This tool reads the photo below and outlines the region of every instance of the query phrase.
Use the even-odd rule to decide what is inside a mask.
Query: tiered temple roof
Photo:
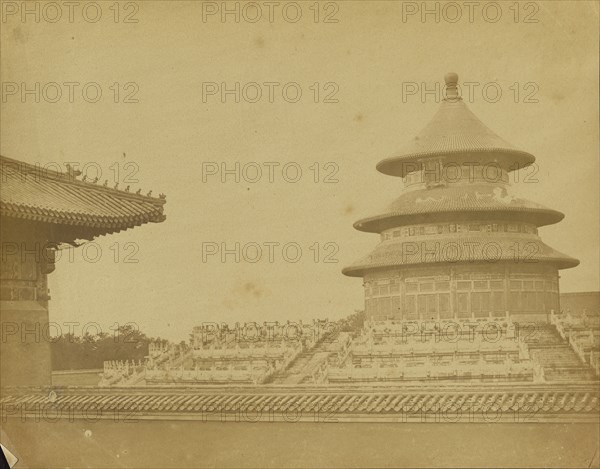
[[[398,153],[379,162],[376,167],[381,173],[404,178],[405,189],[384,213],[359,220],[354,226],[357,230],[376,233],[416,224],[455,223],[462,221],[477,223],[520,223],[537,227],[556,223],[563,219],[563,213],[508,194],[508,173],[531,165],[535,160],[534,156],[513,146],[486,127],[467,107],[458,93],[456,73],[448,73],[446,77],[446,97],[430,123]],[[492,262],[507,262],[515,260],[515,248],[525,248],[532,256],[525,261],[549,264],[559,269],[577,266],[580,261],[554,250],[540,241],[536,230],[528,237],[511,233],[487,233],[478,229],[481,233],[439,232],[439,236],[417,236],[408,240],[394,237],[381,243],[371,254],[343,270],[346,275],[364,277],[369,271],[389,267],[438,263],[442,264],[479,261],[481,263],[490,262],[489,252],[481,253],[481,247],[492,241],[496,244]],[[447,258],[441,254],[451,246],[453,250],[468,251],[467,243],[480,244],[480,250],[467,256]],[[426,241],[428,245],[414,253],[407,245],[414,246],[415,242]],[[435,245],[441,252],[437,255],[427,255]],[[421,181],[410,180],[413,175]]]

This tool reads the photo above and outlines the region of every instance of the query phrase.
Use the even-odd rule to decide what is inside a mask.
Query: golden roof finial
[[[457,86],[458,80],[458,75],[453,72],[449,72],[444,77],[446,85],[445,99],[451,101],[463,99],[459,95]]]

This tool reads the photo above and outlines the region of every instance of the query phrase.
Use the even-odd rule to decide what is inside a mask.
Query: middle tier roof
[[[445,186],[405,192],[391,204],[385,213],[359,220],[353,226],[358,230],[366,232],[379,233],[390,228],[417,223],[435,223],[439,221],[456,221],[458,216],[463,219],[479,219],[483,220],[500,219],[507,219],[517,221],[524,221],[541,226],[557,223],[565,217],[562,213],[548,208],[536,203],[509,195],[505,186],[483,183],[452,186]]]

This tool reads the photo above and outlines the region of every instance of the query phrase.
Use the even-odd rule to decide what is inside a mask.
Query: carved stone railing
[[[327,378],[330,382],[341,381],[360,381],[415,380],[438,379],[475,379],[486,377],[516,378],[527,381],[533,381],[535,375],[533,363],[517,363],[507,362],[499,364],[457,364],[453,363],[448,365],[436,366],[429,364],[418,366],[410,366],[359,368],[350,367],[340,368],[328,368],[327,373]]]
[[[600,376],[600,352],[596,351],[592,351],[590,354],[590,365],[593,369],[597,376]]]
[[[192,353],[193,358],[198,359],[217,360],[240,359],[252,359],[267,358],[271,359],[280,358],[297,352],[303,348],[299,342],[292,346],[278,346],[256,347],[240,348],[242,347],[228,348],[194,349]]]
[[[356,355],[389,356],[394,355],[406,355],[417,354],[424,355],[432,353],[448,354],[455,353],[459,354],[478,353],[516,353],[523,354],[521,342],[510,340],[499,342],[489,342],[481,340],[471,342],[463,341],[459,342],[437,342],[393,343],[371,344],[353,343],[351,347],[351,354]]]
[[[224,370],[202,370],[198,369],[192,370],[146,370],[145,378],[147,382],[166,383],[173,383],[175,384],[200,382],[229,383],[250,383],[259,384],[264,382],[269,373],[269,369],[264,369],[241,370],[230,369]]]
[[[478,319],[452,319],[433,321],[403,320],[371,321],[365,323],[360,337],[364,340],[378,340],[401,339],[405,341],[438,341],[456,337],[460,340],[470,340],[473,336],[497,337],[517,340],[519,335],[519,326],[505,318],[480,318]]]

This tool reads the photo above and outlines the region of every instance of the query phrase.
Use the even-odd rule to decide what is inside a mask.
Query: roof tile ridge
[[[18,171],[26,174],[35,173],[43,179],[52,181],[75,185],[81,187],[94,189],[138,201],[150,202],[154,204],[158,203],[162,205],[166,204],[166,195],[161,193],[158,197],[151,196],[152,191],[145,195],[115,188],[108,187],[107,185],[99,185],[90,181],[77,179],[77,175],[75,171],[71,173],[67,172],[60,172],[53,169],[46,168],[42,168],[33,164],[12,158],[0,155],[0,168],[5,168],[5,160],[10,164],[16,165]],[[48,177],[48,174],[53,174],[57,178]],[[30,171],[23,171],[24,168]]]

